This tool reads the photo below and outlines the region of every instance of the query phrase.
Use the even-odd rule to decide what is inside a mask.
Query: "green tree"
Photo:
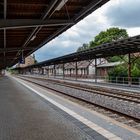
[[[92,48],[98,46],[102,44],[108,43],[122,39],[129,37],[128,36],[127,31],[124,29],[114,28],[110,28],[105,31],[100,32],[97,36],[96,35],[94,40],[90,42],[90,46],[88,47]]]
[[[123,39],[128,38],[128,34],[126,30],[125,29],[121,29],[113,27],[114,28],[110,28],[105,31],[101,31],[93,40],[89,42],[89,46],[88,44],[85,45],[84,43],[82,47],[79,47],[77,51],[82,51],[86,49],[90,49],[96,47],[97,47],[102,44],[109,43]],[[125,56],[120,56],[122,57],[116,56],[105,58],[110,62],[123,61],[124,59],[124,63],[122,65],[118,66],[117,66],[112,70],[109,72],[109,76],[114,77],[127,77],[128,75],[128,71],[127,66],[128,60],[127,55]],[[131,73],[132,71],[132,76],[135,77],[140,77],[140,58],[135,61],[136,62],[132,65]],[[135,56],[134,59],[135,60]]]
[[[126,77],[126,80],[128,80],[128,58],[126,57],[124,57],[125,59],[124,63],[118,66],[117,66],[113,69],[109,71],[108,76],[109,74],[109,79],[113,82],[116,78],[117,76],[120,83],[121,82],[124,80],[120,77]],[[140,74],[140,58],[136,58],[135,56],[131,56],[131,60],[133,63],[131,65],[131,76],[135,78],[132,79],[132,83],[136,84],[137,83],[139,82]]]
[[[140,77],[140,70],[136,62],[133,67],[131,73],[132,71],[132,77]]]
[[[123,64],[123,65],[116,66],[116,67],[109,71],[109,73],[108,73],[110,77],[127,77],[127,67],[126,69],[127,65]]]
[[[115,62],[120,61],[120,62],[124,60],[121,58],[124,58],[124,56],[119,57],[121,56],[114,56],[112,57],[105,58],[109,61],[107,62]]]
[[[95,36],[94,40],[90,41],[89,44],[85,44],[85,43],[80,47],[77,49],[77,52],[92,48],[96,47],[102,44],[108,43],[122,39],[127,38],[128,36],[127,31],[125,29],[121,29],[117,28],[113,27],[115,28],[110,28],[105,31],[101,31],[97,36]],[[113,60],[114,62],[114,57]]]
[[[132,69],[131,72],[132,72],[132,77],[140,77],[140,57],[138,58],[137,59],[134,56],[132,57],[132,61],[134,61],[133,65],[132,65]],[[136,59],[136,60],[135,59]],[[135,60],[135,61],[134,60]]]
[[[125,29],[121,29],[113,27],[114,28],[110,28],[105,31],[101,31],[97,36],[95,36],[94,40],[90,41],[88,46],[88,44],[83,44],[83,46],[78,48],[77,52],[82,51],[84,50],[93,48],[98,46],[102,44],[108,43],[112,43],[111,42],[127,38],[128,36],[127,31]],[[123,60],[118,56],[112,56],[114,57],[110,57],[106,58],[109,62],[114,62]]]
[[[78,51],[76,52],[82,51],[88,49],[89,49],[89,45],[85,43],[84,44],[76,50]]]
[[[109,43],[123,39],[127,38],[128,36],[127,31],[124,29],[114,28],[110,28],[105,31],[100,32],[95,38],[94,40],[90,42],[90,44],[89,48],[93,48],[102,44]],[[122,59],[118,56],[114,56],[112,57],[105,58],[110,62],[122,61],[120,60]]]

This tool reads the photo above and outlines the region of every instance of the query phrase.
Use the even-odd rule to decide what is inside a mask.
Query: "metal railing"
[[[132,78],[124,77],[115,77],[111,76],[113,77],[105,76],[96,76],[95,78],[95,75],[89,75],[85,76],[81,75],[77,75],[77,79],[76,77],[73,73],[73,75],[64,75],[63,77],[63,74],[57,74],[54,76],[53,74],[49,75],[45,74],[41,74],[33,73],[35,74],[31,73],[33,74],[29,73],[25,73],[28,75],[34,75],[38,76],[36,75],[40,76],[39,75],[43,77],[57,78],[60,79],[74,80],[86,82],[92,82],[102,84],[113,84],[118,85],[129,86],[140,87],[140,77],[130,77]]]
[[[89,82],[103,83],[108,84],[122,85],[127,86],[133,86],[140,87],[140,77],[130,77],[132,78],[124,77],[114,77],[104,76],[100,76],[94,77],[96,76],[91,75],[87,77],[85,77],[78,75],[76,79],[74,75],[70,76],[69,75],[65,75],[64,77],[65,79],[74,80]],[[56,74],[55,78],[63,78],[63,75],[61,74],[57,75]],[[51,76],[49,77],[53,77],[55,76]]]
[[[134,86],[140,86],[140,77],[129,77],[131,78],[127,77],[111,77],[107,76],[105,77],[97,76],[97,82],[105,83],[116,84],[121,85],[125,85],[129,86],[127,85]]]

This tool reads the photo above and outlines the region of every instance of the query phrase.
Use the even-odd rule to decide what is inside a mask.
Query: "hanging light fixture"
[[[31,39],[32,42],[36,37],[36,35],[34,35]]]
[[[56,11],[58,11],[66,4],[68,0],[62,0],[56,8]]]

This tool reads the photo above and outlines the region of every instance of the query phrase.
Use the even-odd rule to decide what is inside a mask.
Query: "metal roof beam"
[[[48,5],[37,2],[32,2],[24,3],[22,2],[18,3],[12,0],[12,2],[11,0],[9,4],[8,2],[8,5],[13,6],[17,5],[15,6],[19,5],[19,7],[22,3],[23,6],[44,6],[44,7],[48,6]],[[0,5],[4,5],[3,2],[0,2]]]
[[[78,20],[90,11],[92,12],[94,9],[94,11],[98,8],[103,5],[102,3],[104,3],[104,4],[109,1],[110,0],[93,0],[87,7],[83,8],[83,9],[78,15],[76,14],[74,18],[75,21],[80,21]]]
[[[42,20],[46,20],[45,19],[53,8],[58,1],[59,0],[52,0],[50,4],[46,10],[45,13],[41,18]],[[23,47],[25,47],[34,35],[38,33],[41,28],[42,27],[36,27],[29,36],[26,40],[24,44],[23,43]]]
[[[13,56],[6,56],[5,60],[6,59],[7,60],[8,59],[9,60],[16,59],[18,58],[13,58]],[[0,56],[0,59],[4,58]]]
[[[10,29],[17,28],[34,27],[45,26],[49,27],[47,26],[51,27],[49,26],[54,26],[69,25],[73,25],[74,23],[74,21],[72,20],[48,20],[50,19],[46,20],[42,20],[28,19],[12,19],[8,20],[0,20],[0,29]]]
[[[75,23],[76,24],[81,17],[82,16],[87,13],[92,9],[96,10],[100,5],[103,5],[100,3],[105,3],[110,0],[96,0],[94,1],[93,1],[85,8],[77,15],[76,13],[75,18],[74,16],[73,20]],[[48,38],[37,47],[38,48],[42,47],[44,45],[58,35],[65,31],[70,25],[69,23],[68,25],[67,25],[63,27],[58,30]],[[31,52],[32,53],[38,49],[36,49]]]
[[[54,13],[55,9],[52,11],[52,10],[56,4],[59,0],[51,0],[51,2],[50,5],[48,6],[48,8],[46,8],[46,10],[43,16],[41,17],[42,20],[45,20],[46,18],[49,15],[50,11],[51,13]],[[31,34],[28,36],[28,38],[25,40],[25,43],[23,44],[22,48],[26,47],[34,35],[35,36],[40,31],[41,27],[37,27],[31,32]],[[16,54],[16,56],[19,55],[19,53]],[[14,59],[12,63],[14,62]],[[52,11],[52,12],[51,11]]]
[[[2,48],[0,49],[0,53],[8,52],[12,52],[21,51],[23,48],[17,47],[12,47],[10,48]],[[29,50],[35,49],[37,47],[27,47],[29,48],[24,48],[24,50],[24,51]]]
[[[93,49],[91,49],[87,51],[78,52],[63,56],[56,58],[41,62],[37,64],[30,66],[29,67],[35,66],[39,66],[55,64],[60,64],[64,62],[66,63],[69,62],[73,62],[77,60],[77,61],[86,60],[97,58],[102,58],[110,56],[119,55],[124,55],[130,53],[135,53],[140,52],[140,46],[135,46],[135,45],[131,47],[129,45],[128,47],[126,42],[126,45],[127,46],[119,46],[119,47],[114,45],[114,43],[110,43],[105,49],[104,45],[106,44],[101,45],[101,47],[97,47]],[[129,44],[129,40],[128,39],[124,40],[127,41]],[[132,38],[128,38],[134,40],[132,39],[136,37],[134,37]],[[118,43],[120,42],[119,40]]]

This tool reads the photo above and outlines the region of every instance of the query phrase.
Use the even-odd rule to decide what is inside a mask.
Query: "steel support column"
[[[128,83],[130,87],[131,85],[131,54],[129,52],[128,57]]]
[[[42,75],[44,75],[44,68],[40,68],[42,69]]]
[[[75,78],[77,81],[78,71],[77,60],[75,63]]]
[[[70,78],[71,76],[71,68],[70,70]]]
[[[65,64],[63,62],[63,79],[65,79]]]
[[[54,63],[53,75],[54,73],[54,79],[56,76],[56,67]]]
[[[38,66],[37,71],[37,73],[40,74],[40,68]]]
[[[97,59],[95,57],[95,83],[97,83]]]
[[[47,71],[48,77],[49,79],[49,71],[50,73],[49,65]]]
[[[29,73],[31,76],[32,72],[32,68],[29,68]]]
[[[89,74],[89,67],[85,68],[87,69],[87,78]]]

